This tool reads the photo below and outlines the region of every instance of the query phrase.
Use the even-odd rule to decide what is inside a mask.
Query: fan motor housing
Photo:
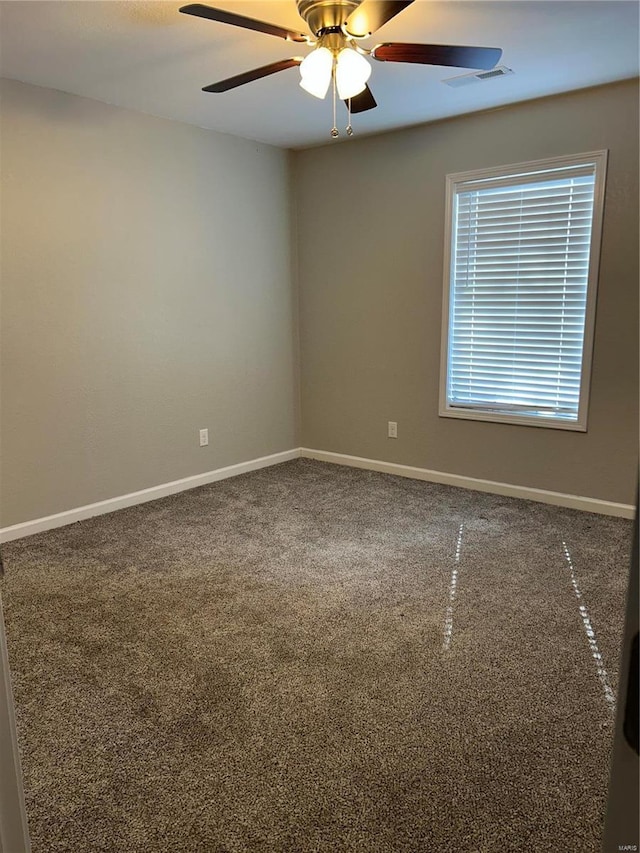
[[[363,0],[297,0],[298,12],[307,23],[313,34],[317,36],[324,30],[330,28],[341,27],[346,21],[349,16],[360,4]]]

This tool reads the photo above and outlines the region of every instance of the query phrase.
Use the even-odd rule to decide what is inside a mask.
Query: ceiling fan
[[[406,43],[382,43],[366,49],[361,43],[415,0],[296,0],[298,11],[309,27],[311,35],[290,30],[283,27],[197,3],[181,7],[179,12],[268,34],[314,48],[306,57],[298,56],[278,61],[208,85],[202,91],[220,93],[298,65],[301,75],[300,86],[315,97],[324,98],[333,82],[334,118],[333,137],[339,136],[335,119],[336,93],[346,103],[350,113],[359,113],[375,108],[377,104],[367,84],[372,69],[366,57],[383,62],[399,62],[489,70],[496,65],[503,52],[500,48]],[[349,118],[348,135],[353,134]]]

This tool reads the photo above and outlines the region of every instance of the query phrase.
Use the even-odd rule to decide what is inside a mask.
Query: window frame
[[[442,314],[439,416],[460,419],[586,432],[587,425],[595,329],[596,309],[601,249],[608,149],[462,172],[446,174],[443,305]],[[592,163],[595,164],[594,201],[585,315],[585,323],[581,366],[578,417],[575,421],[538,415],[530,415],[457,407],[449,404],[447,384],[450,348],[450,317],[452,284],[451,277],[455,247],[453,240],[453,218],[456,189],[459,184],[475,181],[513,177],[515,184],[518,177],[556,169],[568,168]]]

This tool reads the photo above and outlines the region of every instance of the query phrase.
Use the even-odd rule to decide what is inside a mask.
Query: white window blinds
[[[596,182],[595,161],[546,170],[460,181],[453,184],[446,394],[447,408],[501,413],[569,422],[579,420]]]

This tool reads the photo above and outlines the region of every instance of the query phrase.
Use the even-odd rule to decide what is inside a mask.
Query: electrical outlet
[[[397,437],[397,422],[388,421],[388,437],[396,439]]]
[[[208,429],[200,429],[199,433],[200,443],[201,448],[208,445],[209,441],[208,433]]]

